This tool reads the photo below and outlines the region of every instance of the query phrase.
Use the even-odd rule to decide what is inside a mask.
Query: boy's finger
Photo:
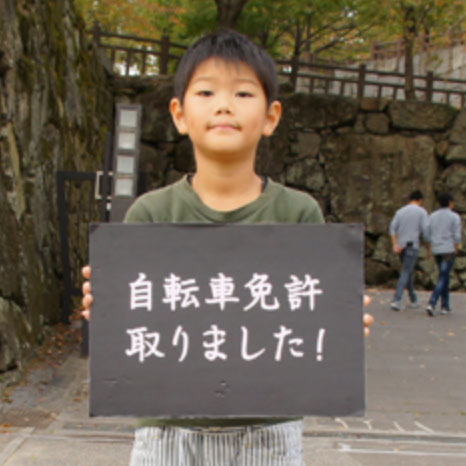
[[[90,320],[90,311],[86,309],[86,310],[81,311],[81,315],[87,320]]]
[[[89,280],[91,277],[91,267],[88,265],[87,265],[82,268],[82,275],[85,279]]]
[[[366,328],[367,328],[370,326],[374,323],[374,319],[372,315],[367,313],[365,313],[363,317],[363,321]]]
[[[367,295],[364,295],[364,299],[363,302],[365,307],[369,306],[369,305],[371,302],[371,297]]]
[[[88,281],[87,281],[83,283],[82,287],[82,291],[83,295],[90,294],[91,292],[91,283]]]
[[[93,296],[90,294],[85,294],[82,299],[82,304],[85,309],[90,309],[91,305],[93,301]]]
[[[365,337],[368,337],[370,334],[370,329],[367,327],[364,328],[364,333]]]

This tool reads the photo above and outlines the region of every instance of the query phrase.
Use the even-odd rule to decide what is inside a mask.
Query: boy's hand
[[[82,267],[82,275],[87,280],[83,283],[82,290],[83,294],[82,303],[83,309],[81,313],[85,319],[90,320],[90,314],[91,306],[93,301],[93,297],[91,293],[91,285],[90,281],[91,275],[91,267],[89,265]]]
[[[372,315],[368,313],[365,313],[363,317],[364,329],[364,333],[366,337],[369,336],[370,332],[370,326],[374,323],[374,319]],[[364,306],[366,307],[370,305],[371,299],[368,295],[364,295]]]

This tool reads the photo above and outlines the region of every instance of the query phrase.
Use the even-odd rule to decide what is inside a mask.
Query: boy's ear
[[[169,110],[173,121],[177,129],[180,134],[187,134],[187,128],[186,123],[184,117],[184,113],[182,105],[179,99],[175,97],[171,99],[169,106]]]
[[[282,104],[278,101],[273,101],[270,105],[268,109],[264,126],[262,134],[265,136],[270,136],[272,135],[280,120],[282,113]]]

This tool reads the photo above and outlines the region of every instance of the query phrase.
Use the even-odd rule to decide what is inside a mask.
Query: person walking
[[[402,265],[400,275],[394,295],[390,306],[393,311],[401,311],[403,291],[406,289],[409,295],[410,302],[409,307],[414,308],[419,306],[418,299],[414,289],[414,283],[413,276],[419,253],[420,236],[422,235],[425,241],[427,241],[428,215],[426,211],[421,205],[423,201],[423,193],[419,190],[414,190],[409,197],[409,203],[403,207],[397,210],[390,224],[389,229],[392,241],[393,251],[400,256]],[[430,255],[429,245],[427,242],[428,256]]]
[[[437,302],[440,297],[441,302],[441,314],[447,314],[451,313],[451,309],[449,301],[449,279],[461,241],[461,220],[459,215],[453,211],[454,205],[453,197],[448,193],[439,193],[438,198],[440,208],[430,215],[428,226],[428,234],[432,247],[432,251],[438,267],[438,280],[430,299],[426,311],[429,316],[434,316]]]

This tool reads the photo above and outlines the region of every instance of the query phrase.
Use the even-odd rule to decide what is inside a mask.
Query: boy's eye
[[[209,90],[201,90],[197,92],[197,95],[202,96],[209,96],[213,95],[213,92]]]
[[[251,97],[254,95],[250,92],[246,91],[239,91],[238,93],[237,91],[237,96],[240,97]]]

